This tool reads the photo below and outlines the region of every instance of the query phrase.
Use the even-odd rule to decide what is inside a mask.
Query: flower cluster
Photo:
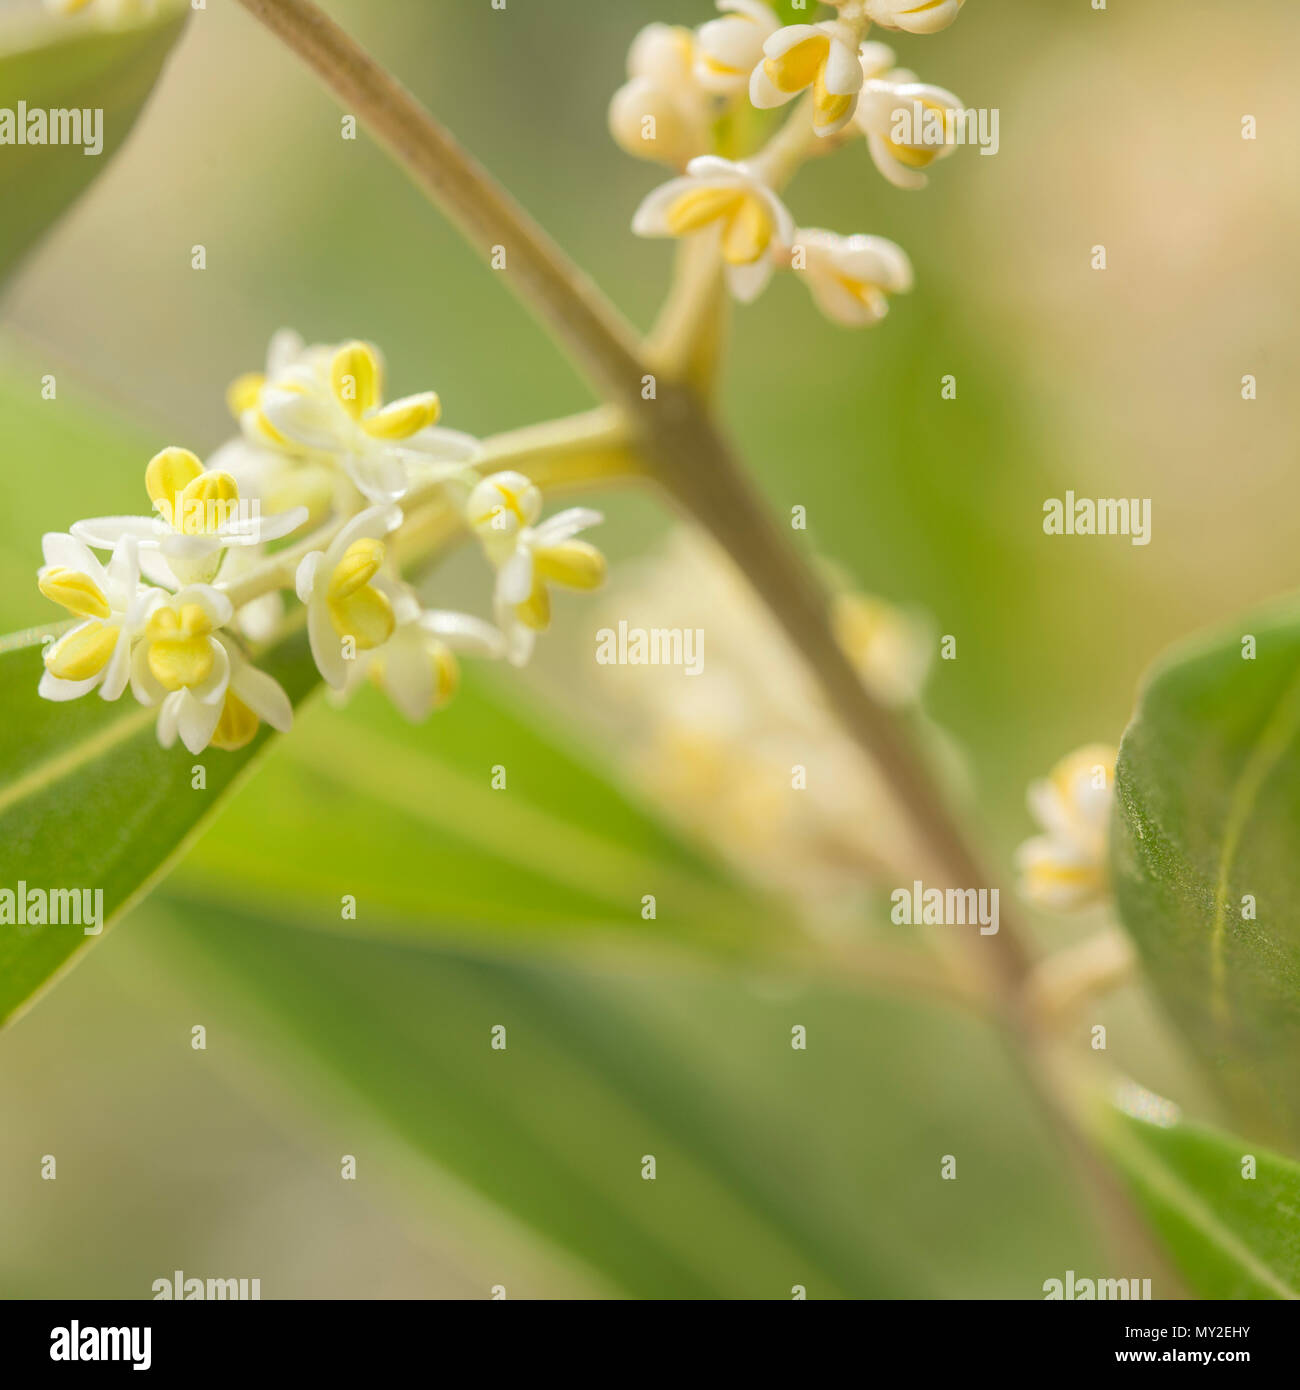
[[[604,556],[576,534],[603,520],[598,512],[576,507],[541,521],[542,494],[528,478],[514,470],[481,475],[477,439],[439,426],[440,400],[432,391],[385,402],[383,358],[371,343],[308,346],[285,330],[273,338],[264,370],[237,378],[227,395],[241,432],[204,461],[188,450],[169,446],[148,462],[143,480],[155,514],[90,518],[44,537],[38,588],[76,620],[46,648],[39,694],[52,701],[70,700],[94,691],[114,701],[128,689],[142,705],[157,709],[157,735],[163,747],[240,749],[251,741],[262,722],[283,731],[293,722],[290,699],[277,681],[252,663],[249,643],[267,643],[290,629],[282,591],[293,590],[302,602],[313,661],[329,687],[345,692],[368,677],[413,721],[447,703],[459,682],[456,651],[523,664],[550,619],[549,584],[592,590],[605,578]],[[450,509],[477,540],[495,572],[494,621],[427,607],[399,568],[394,546],[410,509]],[[310,535],[288,547],[280,543],[310,525]]]
[[[908,190],[925,186],[928,166],[953,151],[952,130],[962,104],[950,91],[920,82],[915,73],[895,66],[894,52],[882,43],[865,40],[872,25],[928,35],[953,22],[964,0],[832,0],[835,17],[813,23],[783,24],[764,0],[716,0],[721,15],[694,29],[653,23],[638,34],[628,56],[628,79],[610,102],[609,121],[613,137],[627,152],[677,168],[681,175],[656,189],[642,202],[633,219],[633,232],[646,237],[711,237],[717,244],[734,297],[747,302],[759,295],[776,268],[802,272],[817,305],[834,321],[853,327],[877,322],[888,310],[888,296],[910,289],[913,272],[903,250],[884,238],[796,227],[778,192],[805,157],[838,145],[855,132],[864,138],[873,162],[891,184]],[[784,127],[749,159],[724,158],[723,149],[734,136],[738,108],[778,108],[802,96],[804,100]]]
[[[1062,910],[1086,907],[1103,900],[1109,892],[1108,835],[1114,796],[1114,771],[1117,753],[1114,747],[1097,744],[1081,747],[1057,763],[1048,776],[1029,785],[1028,807],[1045,832],[1021,844],[1017,856],[1025,897],[1042,906]]]

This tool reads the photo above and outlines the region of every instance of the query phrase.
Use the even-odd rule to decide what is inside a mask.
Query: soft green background
[[[992,1038],[969,1022],[782,978],[662,955],[544,955],[474,929],[505,873],[390,802],[409,764],[366,760],[363,790],[327,777],[348,760],[349,730],[454,763],[465,720],[402,734],[369,699],[344,716],[321,705],[230,807],[206,846],[0,1042],[0,1291],[139,1297],[170,1271],[262,1277],[264,1295],[529,1295],[837,1295],[1040,1296],[1042,1281],[1101,1260],[1068,1172]],[[1248,30],[1219,5],[1072,7],[972,0],[953,29],[895,45],[919,74],[1001,114],[1001,153],[958,152],[919,195],[892,190],[856,148],[805,173],[788,197],[800,223],[888,234],[910,251],[918,286],[876,331],[855,336],[818,319],[799,284],[782,281],[739,318],[723,409],[775,508],[808,507],[811,543],[871,590],[924,606],[960,649],[932,678],[927,708],[967,749],[985,848],[1001,869],[1028,828],[1022,789],[1069,747],[1119,736],[1142,668],[1171,639],[1294,584],[1294,547],[1280,522],[1300,500],[1294,466],[1295,162],[1297,27],[1285,4],[1252,6]],[[139,504],[143,461],[166,442],[208,451],[228,433],[221,391],[286,322],[319,339],[361,335],[384,344],[397,392],[437,386],[452,425],[487,434],[588,404],[588,393],[505,289],[365,138],[345,144],[332,100],[227,0],[208,0],[123,155],[7,292],[0,384],[0,627],[49,620],[33,584],[41,531]],[[641,325],[654,315],[670,254],[627,233],[631,209],[659,175],[613,147],[602,118],[633,32],[649,19],[704,20],[706,0],[512,0],[503,14],[484,4],[390,0],[329,7],[470,144]],[[484,698],[517,701],[535,679],[588,761],[617,770],[620,750],[591,739],[581,604],[568,603],[534,675]],[[1212,1119],[1153,1009],[1132,989],[1098,1010],[1120,1065]],[[1044,537],[1041,502],[1064,492],[1153,498],[1153,544]],[[612,583],[668,522],[649,501],[609,498]],[[343,925],[333,904],[363,879],[382,909]],[[448,573],[449,602],[481,591],[481,574],[458,563]],[[421,931],[425,890],[461,910]],[[1043,919],[1044,945],[1075,939],[1085,926]],[[544,756],[523,750],[512,764],[542,781]],[[511,1029],[507,1054],[487,1049],[495,1023]],[[343,1153],[358,1156],[359,1181],[338,1180]],[[788,1048],[794,1023],[809,1027],[808,1053]],[[1238,398],[1245,372],[1259,376],[1259,401]],[[958,1155],[958,1182],[937,1180],[946,1153]],[[44,1153],[58,1156],[58,1182],[38,1177]],[[1242,115],[1258,116],[1259,140],[1239,139]],[[190,1051],[193,1024],[208,1026],[208,1051]],[[39,400],[45,373],[58,375],[58,401]],[[638,1177],[645,1153],[660,1160],[654,1185]],[[958,401],[939,400],[944,373],[957,375]],[[202,242],[209,268],[190,270],[190,246]],[[22,876],[0,848],[0,883]],[[1111,268],[1088,269],[1097,242]]]

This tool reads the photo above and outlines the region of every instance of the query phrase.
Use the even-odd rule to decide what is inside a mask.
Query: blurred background
[[[682,536],[652,497],[601,496],[612,579],[602,598],[568,600],[529,672],[472,674],[452,709],[411,731],[368,690],[346,712],[317,700],[177,871],[0,1041],[0,1294],[141,1297],[170,1272],[261,1278],[263,1297],[489,1297],[790,1297],[1040,1297],[1043,1280],[1105,1260],[1066,1163],[991,1032],[935,1006],[745,962],[744,936],[778,937],[813,904],[824,930],[884,919],[879,898],[847,890],[821,828],[777,823],[781,883],[743,860],[763,828],[720,826],[688,778],[646,781],[647,727],[671,723],[683,683],[660,679],[635,709],[592,661],[594,629],[680,572]],[[1300,29],[1285,2],[1252,4],[1247,27],[1218,5],[1070,7],[975,0],[937,37],[889,36],[903,64],[1002,118],[996,158],[959,150],[918,194],[887,186],[861,146],[804,171],[786,199],[800,224],[887,235],[909,251],[918,283],[875,330],[851,333],[822,320],[793,276],[737,316],[721,409],[774,508],[807,507],[809,545],[853,582],[958,637],[958,660],[934,663],[923,704],[954,750],[987,857],[1008,883],[1013,847],[1029,833],[1024,786],[1079,743],[1119,740],[1143,669],[1171,641],[1295,585],[1295,545],[1277,519],[1300,505],[1295,394]],[[284,324],[317,341],[363,336],[384,346],[394,395],[436,386],[448,425],[486,435],[590,405],[589,392],[499,281],[366,138],[342,142],[334,101],[230,0],[197,12],[129,145],[12,283],[0,308],[0,627],[50,620],[34,585],[40,534],[84,516],[140,509],[144,461],[169,442],[207,454],[231,433],[223,392]],[[670,248],[629,235],[630,214],[661,172],[618,151],[603,120],[634,33],[651,20],[703,23],[708,0],[511,0],[506,12],[447,0],[332,0],[327,7],[457,132],[641,327],[650,324],[668,279]],[[1099,1005],[1113,1061],[1193,1114],[1216,1118],[1140,984]],[[1065,493],[1152,498],[1152,543],[1043,536],[1042,502]],[[482,563],[464,553],[434,576],[443,606],[482,606]],[[664,883],[660,941],[620,930],[616,916]],[[1096,917],[1033,922],[1045,950],[1096,930]],[[491,764],[506,763],[522,800],[506,809],[483,791]],[[359,921],[338,921],[341,894],[358,895]],[[942,1155],[958,1156],[958,1182],[938,1181]],[[58,1181],[39,1179],[45,1153],[58,1155]]]

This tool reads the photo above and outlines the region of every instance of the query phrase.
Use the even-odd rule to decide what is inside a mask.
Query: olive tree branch
[[[815,675],[827,704],[881,771],[916,836],[933,883],[965,889],[989,882],[923,758],[917,754],[897,717],[872,697],[835,639],[825,595],[789,536],[780,529],[718,428],[690,375],[658,381],[654,399],[646,399],[642,381],[665,359],[661,350],[641,345],[625,319],[553,241],[406,90],[310,0],[238,0],[309,65],[485,256],[494,244],[508,247],[510,286],[550,329],[604,398],[621,407],[632,445],[645,460],[646,469],[683,511],[712,534],[741,569]],[[1061,1074],[1046,1057],[1046,1041],[1028,997],[1033,962],[1013,913],[1003,907],[999,934],[975,939],[969,967],[984,978],[996,1013],[1014,1041],[1023,1069],[1046,1104],[1095,1197],[1129,1237],[1141,1239],[1144,1228],[1087,1137],[1072,1101],[1060,1093]],[[804,136],[797,127],[789,135],[791,157]]]

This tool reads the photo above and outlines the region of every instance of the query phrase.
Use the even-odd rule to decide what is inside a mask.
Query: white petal
[[[292,705],[282,686],[268,674],[245,662],[240,664],[231,679],[231,689],[262,720],[280,732],[288,732],[294,719]]]
[[[387,504],[368,508],[350,520],[337,534],[325,553],[325,562],[328,572],[332,573],[341,558],[354,541],[361,539],[382,539],[401,524],[403,517],[400,507]]]
[[[793,92],[784,92],[775,85],[768,76],[763,65],[759,64],[753,70],[750,77],[749,92],[751,104],[759,109],[769,109],[781,106],[792,100],[799,93]]]
[[[309,448],[325,452],[337,452],[344,447],[341,435],[339,414],[333,402],[313,389],[301,390],[269,385],[263,389],[261,397],[262,412],[272,427],[285,437]]]
[[[165,749],[169,749],[175,744],[179,725],[180,712],[186,697],[186,691],[174,691],[164,699],[158,715],[156,733],[159,744]]]
[[[38,687],[38,694],[44,699],[57,702],[63,702],[78,698],[90,692],[99,684],[101,678],[99,674],[86,680],[77,681],[60,680],[47,670],[42,674]]]
[[[239,630],[254,643],[269,642],[277,633],[284,615],[284,600],[279,592],[269,592],[243,605],[239,610],[237,619]]]
[[[743,303],[748,303],[755,299],[767,285],[773,270],[772,262],[765,256],[748,265],[727,265],[726,276],[729,287],[736,299]]]
[[[192,756],[201,753],[209,744],[222,712],[222,703],[220,699],[210,703],[206,703],[192,697],[189,692],[183,692],[187,696],[179,705],[178,729],[181,740]]]
[[[221,534],[224,539],[228,533],[233,536],[242,538],[246,536],[250,544],[258,544],[278,539],[290,534],[306,523],[310,513],[306,507],[299,506],[286,511],[265,516],[260,514],[245,521],[232,523],[222,528]]]
[[[124,634],[120,634],[112,654],[101,674],[102,680],[100,691],[101,698],[107,701],[115,701],[121,696],[129,681],[131,664],[131,640]]]
[[[431,610],[420,615],[419,624],[422,629],[441,640],[454,649],[493,658],[500,657],[504,652],[505,640],[498,628],[482,619],[467,614],[443,610]]]
[[[411,722],[420,722],[428,716],[434,703],[434,670],[431,655],[417,628],[407,628],[399,640],[391,642],[384,653],[384,688],[399,711]]]
[[[160,549],[149,546],[141,549],[139,553],[140,568],[142,575],[152,583],[171,589],[179,588],[181,582],[167,563]]]
[[[694,178],[684,177],[671,180],[650,192],[637,208],[632,221],[631,229],[635,235],[646,237],[660,237],[670,235],[667,220],[667,212],[677,198],[699,186]]]
[[[774,59],[779,58],[799,44],[818,35],[819,27],[809,24],[785,25],[766,40],[762,49],[766,56]]]
[[[349,663],[343,658],[340,640],[331,620],[324,597],[312,600],[308,605],[308,632],[310,648],[317,667],[326,683],[338,691],[346,685]]]
[[[860,91],[864,80],[862,67],[855,49],[836,39],[832,39],[824,71],[824,80],[827,91],[836,95],[851,95]]]
[[[522,603],[529,598],[532,590],[534,565],[532,551],[526,547],[518,547],[499,571],[496,588],[497,597],[501,602],[512,605]]]
[[[399,450],[409,450],[439,461],[470,462],[481,454],[481,446],[478,439],[466,433],[438,426],[428,426],[398,442]]]
[[[132,655],[131,666],[130,683],[133,694],[139,703],[148,706],[155,706],[165,699],[168,693],[152,674],[147,662],[148,644],[143,642],[136,646]]]
[[[134,596],[139,583],[140,570],[138,541],[133,536],[127,536],[115,547],[106,572],[108,590],[118,602],[113,604],[115,609],[125,609],[130,600]]]
[[[107,581],[105,571],[98,558],[94,556],[86,543],[72,534],[50,532],[42,536],[42,551],[46,566],[57,566],[89,575],[102,589]]]
[[[868,146],[872,159],[880,173],[895,186],[907,190],[917,190],[925,187],[928,181],[927,176],[920,171],[904,165],[892,156],[888,142],[882,137],[874,133],[868,133]]]
[[[307,604],[311,598],[318,570],[324,555],[323,551],[313,551],[304,556],[297,568],[295,576],[295,587],[298,598],[302,603]]]
[[[603,523],[604,514],[589,508],[574,507],[559,512],[542,522],[531,531],[530,541],[533,545],[546,546],[557,544],[591,527]]]
[[[129,535],[144,543],[157,545],[163,537],[172,534],[170,529],[160,517],[122,516],[110,516],[83,520],[74,523],[71,529],[73,536],[89,545],[99,549],[113,549],[123,537]]]

